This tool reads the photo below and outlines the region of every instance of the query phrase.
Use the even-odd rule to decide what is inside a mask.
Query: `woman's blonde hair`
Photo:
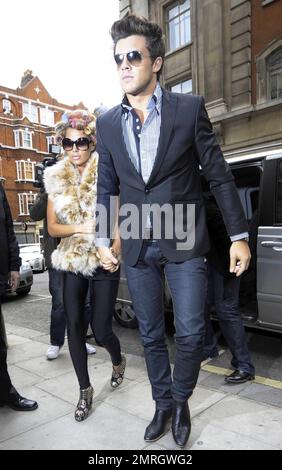
[[[62,117],[62,120],[58,122],[55,126],[55,140],[58,145],[61,145],[62,141],[66,134],[66,130],[69,128],[80,130],[84,132],[95,145],[96,143],[96,117],[88,111],[84,110],[77,110],[73,111],[65,112]]]

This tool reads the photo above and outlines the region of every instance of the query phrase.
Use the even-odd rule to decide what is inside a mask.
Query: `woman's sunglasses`
[[[68,138],[64,138],[62,141],[62,146],[64,150],[68,151],[72,150],[74,145],[76,145],[76,148],[83,151],[88,150],[90,145],[90,141],[88,138],[84,137],[81,137],[76,140],[77,141],[72,141],[72,140]]]
[[[126,57],[127,62],[134,66],[138,66],[142,62],[143,58],[147,57],[151,57],[149,55],[145,55],[139,51],[137,50],[133,50],[126,53],[115,54],[114,57],[116,63],[118,67],[120,67]]]

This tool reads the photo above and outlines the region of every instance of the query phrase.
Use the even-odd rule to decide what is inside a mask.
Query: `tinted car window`
[[[276,201],[275,222],[278,224],[282,224],[282,160],[279,160],[279,166],[277,174],[277,181],[276,200]]]

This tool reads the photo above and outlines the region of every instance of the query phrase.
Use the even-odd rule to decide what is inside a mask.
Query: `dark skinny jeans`
[[[85,343],[84,306],[89,284],[89,279],[83,277],[83,276],[68,272],[64,274],[64,305],[67,322],[67,328],[69,348],[72,360],[81,390],[89,387],[90,383],[87,365],[87,353]],[[110,280],[109,276],[96,280],[94,276],[90,281],[90,285],[92,300],[92,314],[91,325],[92,329],[95,333],[95,337],[98,343],[102,344],[110,354],[113,365],[118,365],[121,361],[121,354],[120,343],[112,329],[112,322],[118,288],[119,280],[115,278]]]

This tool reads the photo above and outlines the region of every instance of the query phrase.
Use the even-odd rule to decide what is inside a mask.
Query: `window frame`
[[[46,136],[47,147],[47,151],[49,154],[49,145],[55,144],[55,138],[52,134],[52,136]]]
[[[19,212],[19,216],[26,216],[30,215],[29,212],[29,205],[34,203],[36,199],[37,195],[37,193],[34,193],[31,191],[29,192],[18,193]]]
[[[256,91],[256,100],[257,104],[281,102],[281,98],[279,99],[269,99],[269,91],[267,67],[267,62],[268,58],[282,47],[282,38],[279,39],[272,42],[266,49],[256,56],[255,60],[256,66],[256,76],[257,80]]]
[[[177,0],[172,3],[165,6],[165,28],[167,40],[166,41],[166,53],[171,53],[178,49],[186,46],[192,42],[192,35],[191,12],[191,0]],[[170,25],[175,19],[185,15],[188,11],[189,21],[188,28],[189,26],[188,34],[188,38],[187,42],[181,42],[181,20],[179,20],[178,25],[179,29],[179,33],[178,37],[179,43],[176,47],[172,47],[170,43]],[[180,7],[185,1],[189,1],[189,6],[181,13],[179,9],[179,13],[173,17],[174,18],[169,19],[169,11],[176,7],[176,6]],[[185,24],[184,22],[184,37],[185,35]]]
[[[20,136],[21,134],[21,130],[19,129],[15,129],[17,130],[13,130],[14,134],[14,138],[15,148],[20,148],[21,146],[21,140]]]
[[[26,117],[31,121],[29,122],[38,123],[38,110],[36,105],[31,103],[31,101],[27,101],[29,102],[23,102],[22,105],[22,109],[23,117]],[[27,110],[26,112],[26,108],[27,106]]]
[[[7,98],[3,98],[2,101],[3,113],[6,114],[10,114],[12,110],[12,105],[11,101]],[[5,107],[8,103],[8,108]],[[6,105],[5,104],[6,102]]]
[[[280,47],[279,47],[269,55],[266,59],[266,64],[267,84],[267,97],[269,101],[273,101],[275,100],[282,99],[282,87],[281,90],[281,97],[277,96],[274,98],[272,98],[271,78],[272,78],[274,72],[280,71],[280,72],[282,76],[282,46]],[[279,56],[280,54],[281,59],[280,63],[277,65],[270,65],[269,63],[276,55]],[[277,93],[278,91],[280,89],[277,89]]]
[[[25,160],[16,160],[17,181],[19,182],[23,181],[24,182],[34,182],[35,180],[35,170],[36,162],[29,159]],[[31,164],[31,171],[32,177],[30,178],[27,177],[27,172],[28,174],[27,166]]]
[[[55,120],[54,111],[47,106],[43,107],[40,107],[40,123],[47,126],[52,127],[55,125]],[[50,120],[49,118],[52,116],[52,117]]]
[[[183,78],[180,82],[174,83],[169,85],[170,91],[172,92],[187,94],[192,94],[193,92],[193,82],[192,78],[188,78],[183,80]],[[182,85],[187,82],[191,82],[191,92],[188,92],[184,93],[182,90]],[[181,90],[182,91],[173,91],[173,87],[179,86],[180,84]]]
[[[26,128],[22,130],[22,147],[28,149],[33,149],[32,134],[34,133],[27,128]],[[28,135],[29,139],[30,145],[25,145],[25,144],[27,140],[25,136]]]

